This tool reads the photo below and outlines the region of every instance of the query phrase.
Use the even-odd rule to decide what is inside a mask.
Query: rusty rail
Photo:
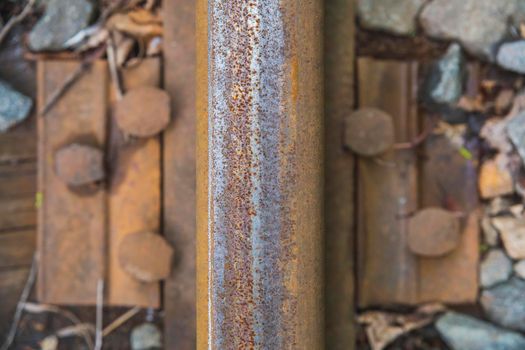
[[[197,4],[197,84],[198,88],[197,187],[197,340],[199,349],[323,349],[323,317],[322,200],[323,178],[321,55],[322,4],[321,0],[199,0]]]

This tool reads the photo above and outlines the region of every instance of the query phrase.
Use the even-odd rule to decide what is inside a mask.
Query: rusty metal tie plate
[[[105,279],[106,305],[137,305],[147,307],[158,307],[160,303],[160,283],[140,283],[128,276],[118,264],[116,256],[120,240],[127,234],[145,230],[158,231],[160,222],[160,139],[156,137],[128,144],[108,145],[107,139],[115,140],[107,131],[113,89],[109,81],[107,63],[99,60],[66,92],[49,113],[39,117],[39,171],[38,180],[39,198],[38,248],[40,259],[38,286],[38,299],[46,303],[77,305],[92,305],[96,303],[98,280]],[[101,183],[80,188],[70,187],[57,176],[55,158],[56,150],[74,142],[80,142],[106,151],[109,184]],[[41,107],[70,73],[78,68],[79,62],[63,61],[39,61],[38,66],[38,102]],[[157,86],[160,80],[160,62],[156,59],[146,60],[136,68],[123,71],[124,86],[130,87],[146,85]]]
[[[428,301],[455,303],[474,302],[478,286],[477,277],[478,248],[477,199],[476,185],[470,179],[475,178],[473,164],[460,156],[457,150],[450,145],[448,140],[432,137],[426,141],[422,150],[427,152],[427,161],[421,162],[413,148],[392,150],[376,158],[360,158],[358,164],[359,214],[358,223],[358,300],[361,307],[400,304],[415,304]],[[418,136],[419,120],[416,102],[417,74],[417,64],[413,62],[400,62],[362,58],[358,60],[359,90],[359,106],[380,108],[391,115],[395,123],[396,142],[409,143]],[[461,221],[461,234],[457,248],[444,256],[426,257],[414,254],[410,249],[408,240],[409,220],[418,210],[430,207],[440,207],[447,210],[459,210],[466,213],[466,219]],[[438,189],[443,190],[459,204],[454,208],[449,208],[442,200],[443,194]]]

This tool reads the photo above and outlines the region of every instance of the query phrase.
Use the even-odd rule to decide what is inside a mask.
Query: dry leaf
[[[157,24],[162,25],[162,19],[158,16],[147,10],[138,8],[138,9],[128,12],[127,14],[131,19],[133,21],[138,24],[142,25],[151,24]]]
[[[474,98],[466,96],[462,96],[458,102],[457,107],[469,112],[480,112],[484,111],[483,99],[481,95],[478,95]]]
[[[107,22],[106,27],[111,30],[117,30],[130,35],[134,36],[138,38],[145,38],[159,36],[163,36],[163,29],[162,25],[156,22],[143,24],[139,23],[134,20],[128,15],[132,12],[128,13],[129,14],[119,13],[115,14],[109,18]]]
[[[509,89],[503,89],[498,95],[495,101],[494,105],[496,113],[501,114],[509,110],[510,106],[511,107],[514,100],[515,94],[513,90]]]
[[[366,329],[366,334],[372,350],[382,350],[400,336],[416,329],[421,328],[433,322],[436,315],[445,311],[446,309],[442,304],[428,304],[420,307],[412,314],[407,315],[375,311],[366,312],[358,317],[358,322],[364,325]]]
[[[91,35],[83,45],[79,47],[76,51],[81,52],[83,52],[98,47],[103,44],[107,41],[109,35],[109,31],[108,30],[104,28],[100,28],[99,30]]]
[[[123,39],[116,43],[116,48],[115,46],[116,54],[116,63],[118,67],[123,67],[131,53],[133,49],[136,41],[129,37],[124,37]]]

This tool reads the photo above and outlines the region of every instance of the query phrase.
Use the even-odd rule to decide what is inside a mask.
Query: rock
[[[159,350],[163,348],[162,340],[162,336],[160,331],[154,324],[148,323],[144,323],[134,328],[131,332],[130,342],[132,350]]]
[[[361,108],[348,116],[345,120],[345,129],[344,138],[345,146],[359,155],[367,157],[377,156],[387,151],[394,143],[394,127],[392,117],[381,110],[374,108]]]
[[[516,350],[525,349],[525,338],[517,333],[502,329],[494,326],[486,322],[468,316],[453,312],[448,312],[440,317],[436,323],[436,328],[445,341],[452,350]]]
[[[512,144],[508,138],[507,129],[507,120],[499,118],[491,118],[485,122],[481,130],[480,136],[484,138],[492,149],[498,150],[501,153],[506,154],[512,152],[513,148]]]
[[[166,128],[170,120],[170,97],[166,92],[160,89],[148,86],[143,86],[129,91],[118,104],[116,110],[116,119],[119,126],[123,131],[130,135],[140,137],[149,137],[157,134]]]
[[[488,245],[493,247],[494,246],[498,245],[499,241],[499,235],[497,230],[496,229],[492,224],[491,219],[488,217],[484,217],[481,222],[482,232],[483,232],[484,242]]]
[[[88,145],[76,144],[76,143],[64,147],[58,150],[55,155],[55,167],[57,175],[66,183],[71,186],[79,186],[91,184],[101,180],[105,177],[104,164],[104,157],[103,152],[99,149]]]
[[[453,44],[449,46],[446,54],[434,64],[425,81],[424,89],[425,99],[430,103],[435,104],[452,105],[458,102],[462,94],[466,75],[465,62],[460,45]]]
[[[420,16],[422,26],[427,34],[433,38],[451,40],[458,40],[469,53],[491,61],[495,61],[495,49],[498,43],[507,36],[509,18],[518,11],[518,0],[504,0],[500,1],[488,0],[434,0],[424,7]]]
[[[496,99],[494,104],[495,112],[500,115],[507,113],[510,109],[514,100],[515,94],[513,90],[511,89],[502,89],[504,90],[500,91]]]
[[[519,331],[525,331],[525,281],[518,278],[512,278],[508,281],[482,292],[481,303],[486,314],[489,319],[497,324],[507,328]]]
[[[493,199],[492,199],[486,209],[487,214],[491,216],[495,216],[508,213],[509,212],[512,205],[512,201],[508,198],[502,197],[497,197]]]
[[[479,187],[482,198],[487,199],[509,194],[514,193],[514,186],[512,178],[509,172],[496,160],[486,160],[481,166],[479,176]]]
[[[428,0],[359,0],[357,7],[361,26],[367,29],[378,30],[384,30],[396,34],[405,35],[415,34],[417,27],[417,16],[421,8]]]
[[[166,278],[170,275],[173,255],[173,250],[163,237],[158,234],[150,232],[141,232],[127,235],[123,238],[119,246],[118,255],[120,266],[128,273],[135,278],[143,282],[156,282]]]
[[[525,279],[525,260],[521,260],[515,264],[514,267],[514,271],[516,275],[522,279]]]
[[[516,260],[525,259],[525,219],[520,219],[512,217],[497,217],[492,219],[493,224],[499,232],[505,249],[510,257]]]
[[[420,211],[410,219],[408,233],[408,244],[411,251],[417,255],[429,257],[436,257],[445,255],[451,252],[458,246],[460,238],[460,224],[459,219],[450,212],[439,208],[428,208]]]
[[[525,163],[525,112],[522,112],[516,116],[509,121],[506,127],[507,134],[510,139],[512,143],[516,148],[523,162]]]
[[[487,288],[493,286],[498,283],[506,281],[510,276],[512,272],[512,261],[508,258],[504,252],[498,249],[490,250],[483,260],[480,267],[480,282],[482,287]]]
[[[497,57],[497,61],[498,65],[505,69],[515,72],[523,74],[525,73],[525,40],[518,41],[506,43],[502,44],[498,51]]]
[[[0,81],[0,132],[4,132],[13,126],[19,123],[28,117],[33,105],[32,99],[18,92],[12,88],[7,83]]]
[[[519,218],[525,217],[524,216],[524,205],[522,204],[515,204],[510,207],[510,211],[514,217]]]
[[[87,28],[95,12],[95,7],[93,2],[89,0],[48,0],[45,13],[40,19],[29,34],[28,41],[29,48],[34,51],[59,51],[67,48],[66,42],[83,29]]]

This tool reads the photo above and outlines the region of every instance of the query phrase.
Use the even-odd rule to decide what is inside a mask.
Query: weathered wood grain
[[[163,153],[164,165],[164,211],[163,222],[165,235],[175,248],[175,263],[172,275],[166,282],[164,290],[165,320],[165,345],[167,349],[191,350],[196,348],[196,327],[195,246],[196,224],[195,193],[196,184],[195,137],[196,112],[195,107],[195,47],[196,43],[195,28],[195,12],[196,0],[167,0],[163,2],[164,24],[164,75],[165,87],[172,97],[172,122],[164,136],[164,149]]]

